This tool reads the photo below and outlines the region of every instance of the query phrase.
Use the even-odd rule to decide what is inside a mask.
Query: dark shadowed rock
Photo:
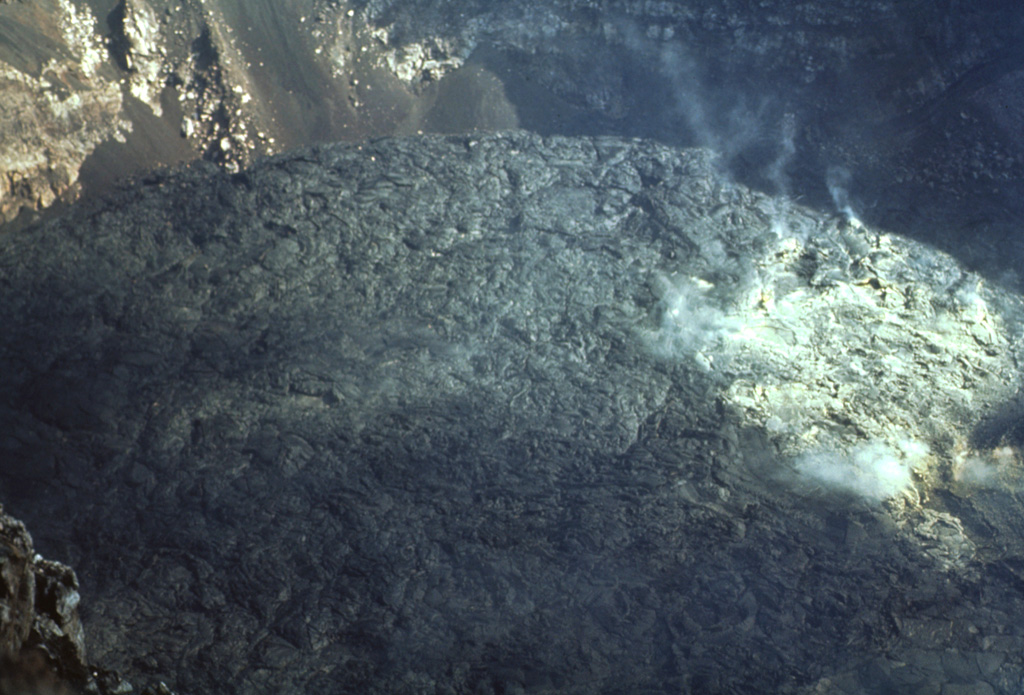
[[[35,552],[30,535],[23,524],[0,510],[0,692],[4,695],[25,695],[30,693],[61,695],[83,688],[95,693],[130,692],[130,686],[115,675],[97,670],[87,662],[83,630],[78,613],[80,598],[78,581],[73,570],[63,564],[45,560]]]
[[[3,498],[31,523],[46,552],[73,561],[86,588],[85,629],[93,658],[136,679],[163,680],[187,692],[724,692],[835,693],[930,692],[947,683],[971,692],[1012,693],[1021,680],[1022,554],[1016,421],[1021,302],[934,249],[843,214],[826,215],[739,184],[708,151],[612,137],[566,138],[509,133],[487,137],[423,137],[304,149],[231,175],[210,165],[152,175],[45,225],[0,237],[1,307]]]

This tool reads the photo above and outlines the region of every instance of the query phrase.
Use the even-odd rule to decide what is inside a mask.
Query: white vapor
[[[878,502],[910,490],[912,486],[912,470],[923,463],[930,451],[926,445],[913,439],[902,438],[893,445],[880,441],[870,441],[859,444],[845,451],[818,451],[805,454],[795,460],[795,469],[798,475],[829,490],[856,494],[870,502]]]
[[[661,322],[658,330],[648,334],[648,341],[654,351],[664,357],[690,356],[704,369],[713,369],[716,355],[721,363],[728,357],[729,349],[727,338],[738,333],[742,328],[742,322],[718,306],[711,295],[714,287],[711,283],[696,279],[658,276],[656,290],[660,296]]]
[[[862,227],[862,222],[853,210],[849,197],[849,188],[852,178],[850,173],[847,169],[837,166],[833,166],[828,169],[826,176],[826,184],[838,211],[842,213],[853,227]]]

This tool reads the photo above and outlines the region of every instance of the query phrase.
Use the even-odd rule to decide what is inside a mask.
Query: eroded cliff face
[[[83,160],[102,142],[122,138],[130,123],[122,117],[122,95],[114,73],[105,65],[106,53],[101,37],[94,32],[94,20],[88,9],[57,0],[44,0],[38,3],[15,3],[0,7],[0,94],[0,220],[9,221],[23,208],[44,209],[76,185]]]
[[[234,172],[254,156],[309,142],[392,132],[408,119],[414,97],[404,91],[404,66],[365,57],[386,44],[386,34],[364,26],[354,12],[334,3],[318,9],[313,1],[292,3],[126,0],[117,3],[47,0],[39,3],[13,3],[0,6],[0,123],[0,220],[10,221],[22,210],[44,210],[60,198],[74,199],[82,184],[102,189],[118,178],[143,169],[197,158],[213,161]],[[491,120],[492,127],[515,125],[511,119]]]

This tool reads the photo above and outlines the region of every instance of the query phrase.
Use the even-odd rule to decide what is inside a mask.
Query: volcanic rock
[[[1019,427],[1020,298],[934,248],[837,211],[818,210],[737,183],[716,153],[616,137],[562,138],[515,132],[488,136],[398,138],[309,148],[260,162],[234,175],[209,165],[152,174],[50,222],[0,238],[5,301],[1,306],[3,470],[0,493],[31,524],[48,551],[73,562],[89,595],[83,619],[93,658],[135,680],[164,681],[185,692],[767,692],[1012,692],[1024,675],[1022,622]]]

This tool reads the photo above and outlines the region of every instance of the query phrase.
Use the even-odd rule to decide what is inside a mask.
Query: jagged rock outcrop
[[[34,556],[30,538],[22,525],[5,516],[2,523],[4,561],[0,571],[2,576],[4,593],[2,612],[5,618],[0,629],[0,643],[4,652],[10,653],[19,651],[28,638],[33,625],[35,600],[35,577],[32,567]]]
[[[964,269],[946,254],[838,211],[825,213],[735,182],[711,152],[615,138],[550,138],[510,133],[485,137],[392,139],[303,150],[231,175],[210,166],[156,174],[43,226],[0,238],[6,301],[0,305],[4,449],[0,492],[51,546],[68,548],[91,597],[85,627],[92,655],[134,679],[163,680],[187,692],[539,692],[1014,693],[1023,676],[1020,487],[1020,297]],[[68,518],[45,513],[39,500],[68,510]]]
[[[0,509],[0,693],[11,695],[26,693],[67,693],[71,686],[90,687],[92,692],[114,692],[108,686],[119,683],[105,674],[103,682],[95,680],[100,674],[87,662],[83,630],[78,611],[80,599],[78,580],[72,569],[60,563],[45,560],[35,552],[31,537],[22,523],[6,514]]]

